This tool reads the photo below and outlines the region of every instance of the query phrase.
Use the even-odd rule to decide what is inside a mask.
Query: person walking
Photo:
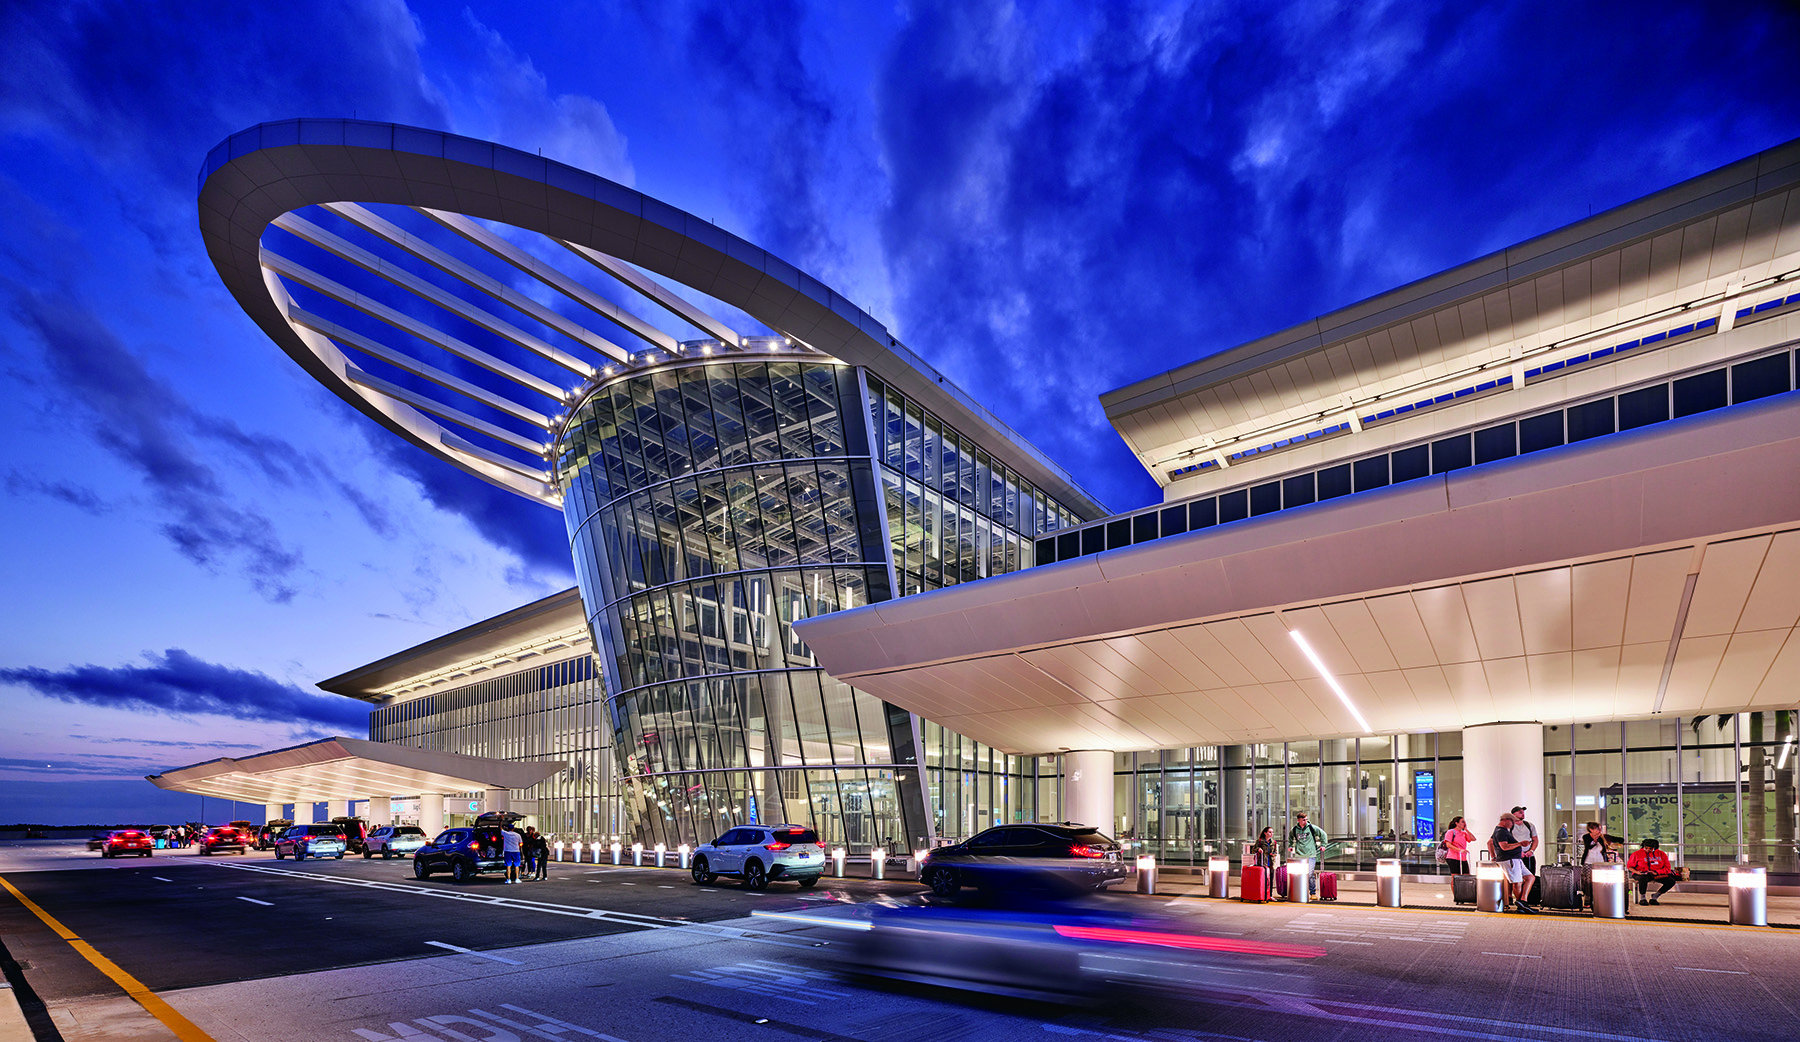
[[[1273,898],[1274,872],[1276,853],[1276,847],[1272,827],[1265,827],[1252,847],[1252,863],[1264,869],[1262,899],[1266,901]]]
[[[1290,856],[1308,861],[1307,870],[1309,896],[1317,896],[1318,871],[1323,859],[1324,849],[1328,841],[1327,833],[1318,826],[1310,823],[1307,813],[1303,811],[1296,816],[1295,823],[1288,835],[1287,840]]]
[[[1465,875],[1469,873],[1468,860],[1468,845],[1476,838],[1468,829],[1463,816],[1459,815],[1453,818],[1444,833],[1442,840],[1446,860],[1452,875]]]
[[[1531,914],[1536,911],[1529,906],[1528,899],[1534,877],[1524,869],[1522,849],[1525,845],[1516,839],[1513,831],[1518,821],[1510,811],[1501,816],[1488,844],[1490,853],[1505,873],[1503,896],[1509,911]]]
[[[1527,821],[1524,813],[1527,808],[1523,806],[1517,806],[1511,809],[1515,818],[1514,837],[1522,843],[1521,858],[1528,873],[1535,875],[1538,867],[1536,853],[1541,842],[1537,828]]]
[[[520,867],[522,859],[523,839],[519,833],[512,828],[511,823],[503,826],[501,835],[506,877],[505,882],[511,884],[519,882]]]

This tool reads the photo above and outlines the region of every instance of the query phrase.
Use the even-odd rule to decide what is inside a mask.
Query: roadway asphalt
[[[1627,1039],[1790,1040],[1800,1033],[1800,931],[1628,923],[1335,906],[1252,906],[1195,898],[1115,898],[1114,906],[1177,917],[1190,932],[1227,944],[1312,945],[1317,959],[1218,953],[1174,992],[1111,995],[1086,1005],[1006,998],[873,979],[851,972],[847,944],[857,933],[820,924],[867,917],[872,906],[920,903],[916,884],[829,880],[812,892],[778,884],[758,895],[727,882],[701,889],[674,871],[561,865],[544,884],[415,882],[403,861],[275,862],[264,856],[103,861],[72,843],[0,846],[0,876],[216,1040],[481,1040],[611,1038],[620,1042],[695,1040],[1104,1039],[1148,1042],[1481,1039],[1623,1042]],[[175,1037],[8,894],[0,893],[0,936],[63,1039],[166,1039]]]

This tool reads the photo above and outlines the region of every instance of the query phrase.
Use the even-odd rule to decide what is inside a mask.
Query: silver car
[[[691,864],[692,880],[697,885],[707,885],[720,875],[740,878],[747,889],[764,890],[771,880],[795,881],[802,889],[817,885],[825,867],[825,851],[816,833],[809,827],[789,824],[740,826],[729,830],[711,843],[702,844],[695,850]]]
[[[363,853],[365,860],[377,854],[387,860],[397,856],[410,856],[427,843],[428,838],[421,827],[405,825],[376,827],[366,838]]]

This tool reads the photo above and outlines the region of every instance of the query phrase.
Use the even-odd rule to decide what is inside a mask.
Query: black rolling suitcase
[[[1582,873],[1580,867],[1569,865],[1548,865],[1541,868],[1537,885],[1534,889],[1534,897],[1546,908],[1562,910],[1579,910],[1582,905]]]
[[[1452,887],[1454,904],[1476,904],[1476,877],[1471,874],[1459,874],[1452,876]]]

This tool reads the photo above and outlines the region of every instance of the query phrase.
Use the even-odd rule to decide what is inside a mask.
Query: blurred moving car
[[[235,849],[240,855],[246,854],[249,842],[248,836],[241,829],[228,825],[210,828],[199,838],[200,854],[209,856],[218,851]]]
[[[273,848],[276,840],[280,835],[293,826],[294,822],[290,819],[276,818],[271,820],[258,828],[254,834],[255,839],[254,846],[257,850],[267,850]]]
[[[482,872],[504,870],[503,845],[500,827],[484,826],[449,828],[415,851],[413,858],[413,871],[416,879],[427,879],[433,872],[448,871],[455,883],[470,883]]]
[[[1129,876],[1118,843],[1090,826],[1064,822],[1019,824],[993,827],[962,843],[929,851],[920,867],[919,878],[940,897],[954,897],[964,885],[984,890],[1008,888],[1035,890],[1096,890],[1120,882]]]
[[[90,851],[96,851],[103,850],[109,832],[96,832],[87,839],[87,849]]]
[[[290,855],[297,861],[310,857],[319,858],[327,857],[342,859],[346,850],[345,836],[339,824],[315,824],[293,825],[282,833],[275,842],[274,847],[277,861]]]
[[[135,854],[147,857],[153,856],[155,841],[147,831],[134,829],[122,829],[109,832],[99,848],[102,857],[108,858],[130,854]]]
[[[739,826],[729,830],[711,843],[701,844],[694,852],[690,868],[695,885],[707,885],[720,875],[741,878],[745,889],[765,890],[771,880],[793,881],[803,888],[815,887],[824,872],[825,851],[816,833],[810,827],[788,824]]]
[[[395,825],[376,828],[367,838],[362,854],[366,860],[377,853],[385,859],[415,853],[430,841],[420,826]]]

